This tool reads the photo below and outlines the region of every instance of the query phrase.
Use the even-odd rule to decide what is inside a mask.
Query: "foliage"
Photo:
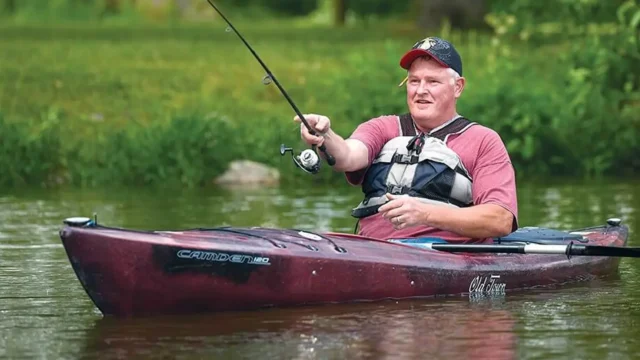
[[[274,10],[275,12],[287,15],[302,16],[310,14],[313,11],[317,9],[318,5],[318,0],[262,0],[262,5],[269,9]]]
[[[286,172],[285,179],[298,178],[307,181],[341,180],[342,176],[325,166],[320,176],[309,178],[277,153],[281,142],[300,150],[299,128],[292,120],[294,113],[276,87],[261,85],[263,70],[235,35],[225,32],[223,25],[218,23],[175,26],[87,25],[35,26],[3,25],[0,41],[0,114],[0,140],[4,150],[0,157],[0,185],[71,183],[90,186],[109,184],[154,184],[177,183],[188,187],[206,184],[223,171],[231,159],[251,159],[275,166]],[[621,6],[613,23],[594,27],[608,30],[577,35],[545,38],[537,35],[521,41],[520,30],[489,36],[478,33],[441,30],[436,34],[452,41],[464,59],[467,86],[458,106],[462,114],[492,128],[502,135],[520,177],[542,174],[594,175],[631,173],[640,170],[640,144],[638,68],[637,5]],[[397,86],[406,73],[398,65],[399,56],[425,34],[386,24],[369,28],[331,29],[279,19],[275,21],[234,23],[265,61],[302,112],[327,114],[338,133],[347,138],[358,124],[372,117],[406,111],[405,89]]]
[[[554,57],[557,83],[558,87],[546,96],[542,93],[532,93],[530,99],[547,104],[553,109],[551,127],[565,146],[563,150],[565,166],[578,161],[586,174],[601,174],[611,169],[614,163],[620,171],[632,169],[637,166],[638,160],[621,154],[637,153],[640,148],[640,120],[637,116],[640,111],[640,70],[637,65],[640,61],[640,8],[634,0],[601,2],[593,0],[572,1],[566,0],[542,6],[541,2],[529,0],[512,1],[494,1],[495,10],[488,19],[494,27],[501,52],[508,52],[514,43],[514,36],[534,47],[543,44],[558,48],[558,55]],[[528,110],[529,117],[547,117],[549,108],[538,105]],[[505,60],[512,63],[518,63],[517,56],[507,56]],[[533,150],[541,153],[544,142]],[[563,96],[555,95],[560,90]],[[602,139],[594,143],[592,139]]]
[[[410,6],[410,1],[399,1],[377,0],[347,0],[347,8],[356,14],[364,17],[372,15],[387,17],[391,15],[406,12]]]
[[[0,0],[0,16],[10,16],[15,23],[29,23],[35,21],[73,22],[80,21],[100,21],[110,23],[127,23],[162,22],[214,16],[206,0],[57,0],[53,1],[27,0]],[[234,18],[253,18],[269,16],[280,14],[287,16],[305,16],[317,9],[319,0],[215,0],[224,9],[234,11]]]
[[[62,146],[60,120],[56,111],[52,110],[42,114],[39,118],[29,121],[9,121],[0,114],[0,148],[2,149],[0,159],[0,186],[17,185],[27,185],[52,184],[60,182],[58,177],[62,168]]]
[[[83,141],[75,143],[68,151],[68,167],[72,183],[91,184],[119,183],[129,185],[158,184],[171,184],[175,183],[186,186],[204,185],[224,170],[233,152],[229,150],[234,148],[232,132],[228,119],[218,115],[211,115],[204,117],[179,117],[164,121],[155,122],[149,126],[135,124],[126,129],[111,132],[105,131],[87,144]],[[119,174],[115,180],[113,174]]]

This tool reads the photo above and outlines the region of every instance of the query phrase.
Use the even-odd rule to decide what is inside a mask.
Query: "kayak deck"
[[[104,227],[93,224],[82,226],[65,226],[60,235],[70,261],[81,283],[94,303],[105,315],[128,316],[238,310],[268,307],[410,298],[446,295],[494,296],[518,289],[580,281],[610,274],[618,270],[619,259],[607,257],[567,257],[563,255],[495,254],[456,254],[423,249],[415,246],[338,233],[318,233],[289,229],[251,228],[223,228],[177,231],[137,231]],[[580,231],[581,243],[610,246],[626,246],[628,231],[626,227],[606,225]]]

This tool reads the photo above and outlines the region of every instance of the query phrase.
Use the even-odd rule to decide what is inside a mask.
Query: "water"
[[[84,358],[88,359],[179,358],[386,359],[450,359],[454,358],[495,359],[632,359],[640,352],[640,259],[623,259],[617,276],[576,285],[520,292],[490,299],[452,298],[320,306],[175,317],[161,317],[123,320],[102,317],[81,287],[70,266],[57,235],[64,217],[98,215],[99,222],[106,225],[146,229],[169,229],[224,225],[293,227],[302,229],[353,232],[354,222],[348,213],[359,201],[359,190],[345,187],[314,187],[310,189],[274,189],[231,191],[208,189],[188,190],[115,189],[105,190],[15,190],[0,192],[0,358],[36,358],[41,359]],[[543,184],[519,184],[520,226],[538,225],[569,229],[601,224],[609,217],[621,217],[631,230],[630,244],[640,246],[634,233],[639,229],[640,189],[631,181],[608,181],[596,183],[550,182]]]

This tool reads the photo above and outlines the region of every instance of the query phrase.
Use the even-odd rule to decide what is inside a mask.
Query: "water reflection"
[[[97,321],[89,334],[84,355],[88,357],[113,358],[139,358],[168,356],[182,358],[197,356],[229,358],[266,358],[317,359],[370,358],[385,359],[460,358],[511,359],[515,357],[517,341],[514,330],[516,322],[514,315],[500,303],[471,304],[463,300],[437,302],[423,300],[366,304],[336,305],[308,308],[280,309],[210,315],[123,320],[105,318]]]

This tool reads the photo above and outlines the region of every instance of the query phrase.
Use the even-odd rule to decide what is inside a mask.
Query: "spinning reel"
[[[317,174],[320,169],[320,159],[315,150],[315,146],[312,147],[312,149],[307,149],[303,151],[298,155],[295,154],[292,148],[288,147],[281,143],[280,149],[280,153],[283,157],[287,152],[291,152],[292,159],[295,165],[300,168],[304,171],[310,174]]]

